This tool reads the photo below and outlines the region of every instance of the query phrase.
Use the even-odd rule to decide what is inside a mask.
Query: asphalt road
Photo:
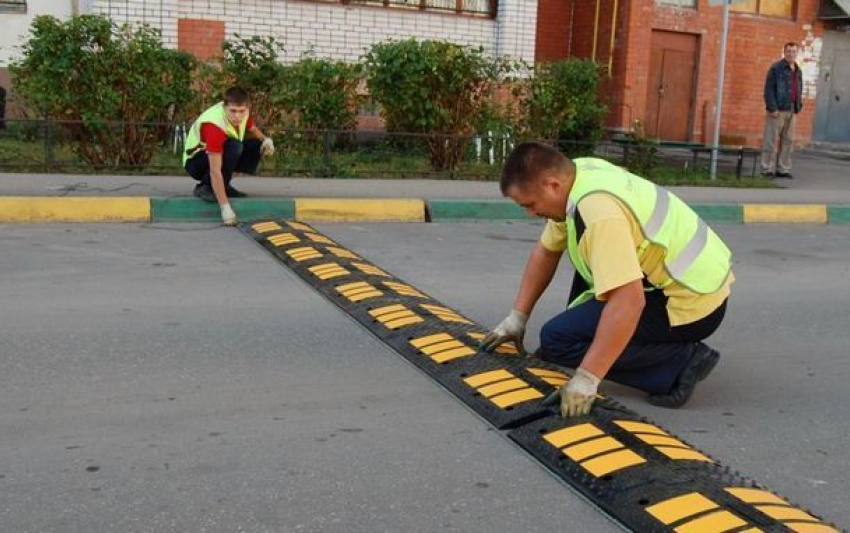
[[[619,529],[571,492],[517,448],[235,230],[187,224],[174,225],[0,225],[0,530],[17,532],[198,531],[218,532],[543,531],[605,532]],[[736,285],[725,324],[710,342],[724,354],[720,364],[684,410],[670,411],[649,406],[638,392],[611,385],[603,390],[720,460],[843,527],[850,524],[848,387],[850,226],[758,226],[730,225],[717,228],[736,253]],[[322,225],[318,228],[371,261],[483,324],[494,325],[508,312],[524,260],[540,229],[533,224],[453,224]],[[533,316],[527,344],[534,347],[541,322],[562,307],[571,272],[565,267]]]

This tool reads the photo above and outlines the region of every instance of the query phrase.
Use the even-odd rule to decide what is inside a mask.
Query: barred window
[[[388,7],[403,7],[431,11],[453,12],[463,14],[495,16],[496,12],[497,0],[342,0],[343,3],[354,4],[383,6]]]
[[[0,13],[27,13],[27,7],[26,0],[0,0]]]

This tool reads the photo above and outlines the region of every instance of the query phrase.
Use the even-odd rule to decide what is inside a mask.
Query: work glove
[[[560,411],[563,418],[585,415],[589,413],[597,394],[599,384],[601,380],[591,373],[581,368],[578,368],[571,380],[554,393],[545,399],[542,403],[549,405],[555,402],[558,396],[560,396]]]
[[[261,152],[263,156],[271,156],[275,154],[275,149],[273,141],[270,137],[266,137],[262,142],[261,148]]]
[[[482,340],[477,349],[486,352],[491,352],[504,342],[513,341],[521,354],[525,354],[523,342],[528,315],[513,309],[510,314],[491,332]]]
[[[229,203],[227,203],[220,206],[222,220],[223,226],[232,226],[236,225],[238,221],[235,213],[232,209]]]

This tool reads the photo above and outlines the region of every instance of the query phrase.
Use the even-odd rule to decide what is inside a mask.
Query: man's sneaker
[[[226,193],[229,198],[242,198],[248,196],[247,194],[231,186],[226,186]]]
[[[199,198],[207,202],[213,203],[217,202],[215,195],[210,185],[202,183],[199,183],[195,188],[193,192],[194,196]]]
[[[675,408],[683,406],[690,398],[697,383],[705,379],[715,367],[719,359],[720,354],[702,342],[695,344],[694,352],[688,364],[679,376],[670,393],[665,395],[651,395],[647,398],[649,403],[660,407]]]
[[[787,179],[793,179],[793,176],[788,172],[777,172],[775,175],[776,178]]]
[[[775,177],[775,173],[770,171],[762,171],[761,174],[764,177],[768,179],[772,179]]]

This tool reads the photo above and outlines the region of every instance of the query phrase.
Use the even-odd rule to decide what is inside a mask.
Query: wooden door
[[[652,38],[646,116],[644,127],[647,135],[670,141],[690,141],[694,112],[694,97],[698,44],[698,35],[661,31],[653,31]]]

